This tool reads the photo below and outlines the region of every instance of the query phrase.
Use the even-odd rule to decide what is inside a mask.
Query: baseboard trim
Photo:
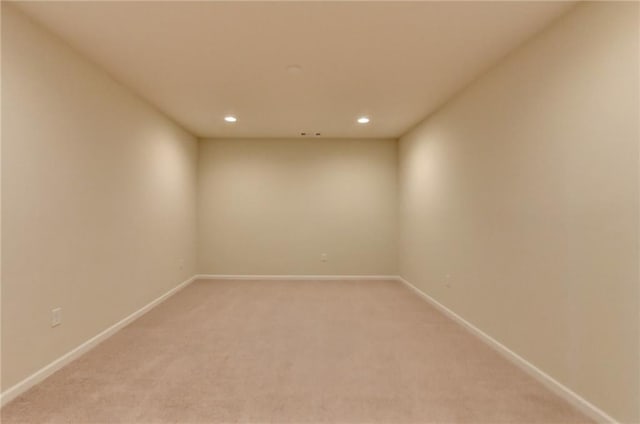
[[[561,397],[589,417],[600,423],[619,424],[616,420],[600,409],[549,375],[498,341],[456,313],[403,278],[398,276],[396,279],[404,284],[421,297],[440,311],[486,343],[504,357],[541,383],[557,395]]]
[[[135,320],[196,280],[197,276],[193,276],[165,293],[141,308],[83,343],[47,365],[0,394],[0,407],[5,405],[17,397],[42,381],[63,367],[90,350],[128,324]]]
[[[233,275],[211,274],[201,274],[196,276],[196,279],[203,280],[299,280],[303,281],[320,280],[334,281],[337,280],[389,280],[396,281],[399,277],[395,275]]]

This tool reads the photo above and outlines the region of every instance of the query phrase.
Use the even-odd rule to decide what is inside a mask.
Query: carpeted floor
[[[1,410],[3,423],[305,423],[580,423],[592,422],[439,312],[399,282],[391,281],[197,281]]]

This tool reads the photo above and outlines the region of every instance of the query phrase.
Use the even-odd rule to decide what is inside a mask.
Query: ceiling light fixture
[[[370,118],[366,117],[367,116],[362,116],[357,119],[357,122],[361,124],[366,124],[370,122]]]
[[[226,122],[233,123],[237,122],[237,118],[236,117],[231,115],[228,115],[224,117],[224,119]]]

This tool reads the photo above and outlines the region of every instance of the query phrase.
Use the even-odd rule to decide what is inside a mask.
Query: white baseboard
[[[32,387],[44,380],[55,372],[79,357],[112,335],[125,326],[141,316],[197,279],[193,276],[128,316],[98,334],[60,357],[0,394],[0,406],[4,406],[9,402]]]
[[[420,296],[447,316],[461,325],[466,329],[491,347],[504,357],[541,383],[553,392],[567,401],[579,410],[589,417],[600,423],[618,424],[616,420],[600,409],[537,367],[477,327],[401,277],[395,278],[400,281]]]
[[[302,280],[306,281],[311,280],[391,280],[396,281],[399,277],[395,275],[230,275],[208,274],[201,274],[196,276],[197,279],[204,280]]]

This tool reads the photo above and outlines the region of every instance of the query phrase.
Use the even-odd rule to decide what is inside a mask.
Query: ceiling
[[[157,2],[78,1],[74,2],[20,2],[19,7],[195,135],[202,137],[297,137],[303,131],[328,137],[397,137],[421,120],[489,66],[570,8],[573,3],[563,2],[256,2]],[[239,119],[234,125],[223,121],[225,114],[234,114]],[[365,125],[356,123],[356,117],[368,115],[372,121]],[[289,65],[297,65],[302,69],[286,70]]]

